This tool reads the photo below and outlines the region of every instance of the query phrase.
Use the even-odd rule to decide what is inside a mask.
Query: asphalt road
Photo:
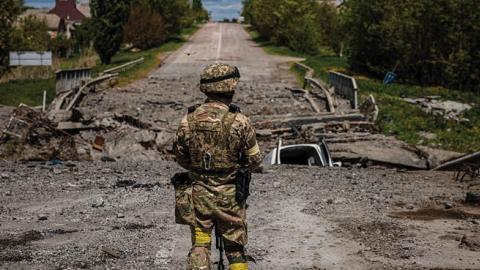
[[[243,26],[238,24],[231,24],[209,23],[197,32],[186,45],[166,59],[165,63],[158,71],[159,78],[174,78],[183,79],[191,77],[198,79],[203,68],[207,65],[216,62],[221,62],[237,66],[240,70],[242,76],[241,81],[259,83],[263,82],[270,83],[276,83],[294,80],[291,74],[282,71],[279,67],[285,64],[285,62],[295,60],[292,58],[267,55],[257,44],[253,42]]]
[[[283,166],[267,169],[264,174],[255,174],[248,211],[249,233],[248,251],[258,260],[251,269],[269,270],[286,269],[480,269],[480,253],[475,247],[462,244],[462,237],[480,235],[478,208],[462,205],[466,184],[454,182],[450,174],[431,172],[405,172],[380,168],[340,168],[334,169]],[[139,159],[135,148],[127,145],[126,152],[121,161],[109,163],[99,162],[70,163],[57,166],[37,163],[14,163],[0,162],[0,269],[183,269],[190,242],[188,228],[174,224],[173,191],[168,178],[181,169],[171,161],[137,161],[158,158],[158,153],[142,152]],[[168,57],[162,66],[151,73],[149,77],[124,88],[87,97],[83,106],[91,111],[127,113],[157,125],[159,129],[174,130],[187,106],[203,101],[204,96],[198,91],[198,81],[202,68],[216,60],[238,65],[243,77],[236,100],[248,115],[312,111],[305,102],[295,100],[284,87],[295,84],[294,76],[288,73],[288,58],[268,55],[252,41],[239,24],[207,24],[194,35],[186,45]],[[160,105],[166,101],[173,101],[173,105]]]

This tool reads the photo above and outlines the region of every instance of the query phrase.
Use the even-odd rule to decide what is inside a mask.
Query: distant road
[[[188,43],[168,58],[162,67],[158,70],[160,78],[198,77],[204,67],[209,64],[215,62],[222,62],[238,66],[242,75],[242,81],[268,82],[277,80],[280,76],[278,66],[282,63],[293,60],[294,58],[275,56],[269,55],[252,40],[242,25],[230,23],[208,23],[194,35]],[[281,74],[288,78],[293,79],[292,75]]]

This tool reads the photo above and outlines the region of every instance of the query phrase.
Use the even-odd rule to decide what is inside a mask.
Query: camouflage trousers
[[[225,245],[225,253],[231,265],[236,264],[246,264],[244,247],[247,243],[247,231],[245,203],[238,203],[235,198],[235,185],[209,186],[196,183],[193,187],[192,194],[195,216],[196,220],[195,225],[191,227],[192,231],[192,249],[190,252],[187,264],[187,270],[210,269],[210,252],[212,240],[212,231],[214,226],[217,226],[218,231],[222,235]]]
[[[194,184],[192,193],[196,222],[196,227],[206,230],[211,230],[215,225],[225,240],[244,246],[247,244],[247,233],[246,214],[245,203],[237,203],[235,196],[235,185],[231,184],[223,185],[214,187],[200,184]]]

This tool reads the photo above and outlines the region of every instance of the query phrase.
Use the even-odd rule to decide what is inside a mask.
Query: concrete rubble
[[[82,158],[77,151],[77,145],[83,143],[69,134],[57,129],[53,123],[47,119],[45,114],[36,111],[26,106],[20,106],[12,112],[10,119],[2,133],[0,140],[0,156],[9,156],[19,160],[43,160],[45,161],[57,159],[64,160],[78,160]]]
[[[446,119],[453,120],[459,122],[464,122],[469,120],[462,117],[463,113],[471,109],[472,107],[471,105],[449,100],[440,100],[439,97],[433,96],[432,97],[416,98],[404,98],[405,101],[411,104],[419,106],[423,111],[436,115],[444,116]]]

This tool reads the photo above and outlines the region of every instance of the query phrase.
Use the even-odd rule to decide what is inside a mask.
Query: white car
[[[282,146],[280,140],[278,146],[274,149],[264,158],[263,163],[266,165],[293,164],[298,165],[319,166],[328,167],[340,167],[342,162],[333,162],[328,148],[325,142],[322,142],[318,144],[301,144]],[[280,152],[276,151],[280,148]]]

